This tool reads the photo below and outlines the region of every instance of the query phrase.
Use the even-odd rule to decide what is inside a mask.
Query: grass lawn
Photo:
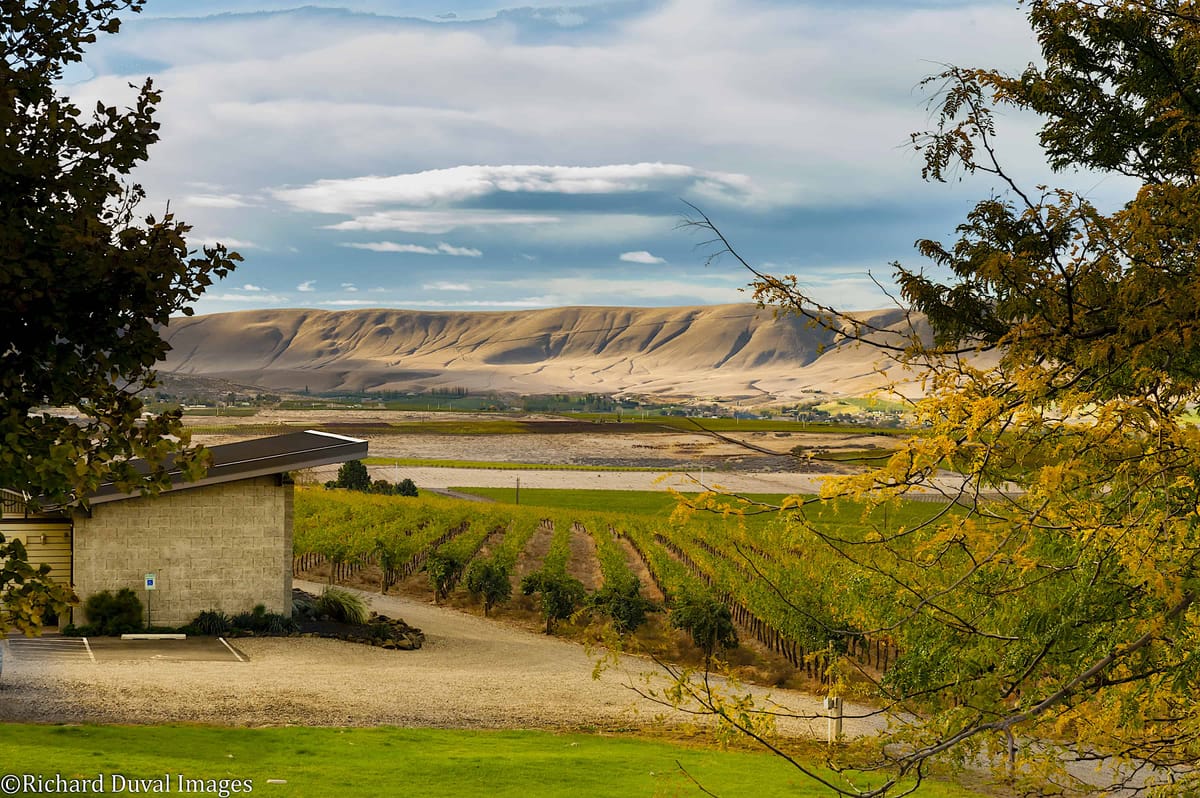
[[[721,796],[753,795],[757,798],[822,796],[831,794],[768,753],[728,751],[633,737],[595,734],[560,734],[532,731],[475,731],[383,728],[236,728],[185,726],[71,726],[9,725],[5,727],[4,773],[93,779],[104,773],[106,790],[112,792],[112,773],[142,779],[170,777],[172,792],[178,792],[175,779],[251,779],[253,795],[298,797],[405,795],[433,798],[551,796],[631,798],[635,796],[699,796],[703,794],[678,768],[676,761],[707,789]],[[936,798],[979,795],[951,784],[927,782],[919,794]],[[267,779],[285,780],[287,784],[268,784]]]

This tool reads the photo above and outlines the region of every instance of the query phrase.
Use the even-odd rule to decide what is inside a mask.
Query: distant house
[[[4,490],[0,533],[23,540],[31,561],[51,564],[51,577],[72,585],[81,599],[103,590],[133,589],[145,601],[145,574],[157,575],[151,603],[155,625],[183,625],[207,608],[236,614],[263,603],[269,612],[291,613],[293,487],[289,471],[359,459],[367,454],[367,441],[322,432],[304,431],[211,447],[212,463],[204,478],[186,483],[175,471],[170,488],[157,496],[123,493],[111,484],[102,485],[89,499],[88,511],[27,513],[23,496]],[[85,622],[80,609],[74,610],[75,623]]]

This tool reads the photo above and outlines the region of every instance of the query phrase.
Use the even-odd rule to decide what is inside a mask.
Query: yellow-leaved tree
[[[924,371],[928,390],[914,408],[917,432],[877,470],[828,482],[822,498],[801,497],[783,510],[776,546],[796,553],[785,572],[768,572],[760,556],[744,551],[746,563],[776,587],[799,628],[817,629],[844,651],[857,639],[888,639],[899,656],[881,675],[845,656],[832,666],[837,690],[857,683],[890,722],[887,731],[837,749],[836,764],[876,775],[825,781],[849,795],[897,794],[913,789],[935,760],[996,771],[1018,789],[1093,792],[1112,785],[1188,793],[1200,790],[1200,437],[1191,414],[1200,395],[1200,8],[1189,0],[1036,0],[1025,4],[1045,62],[1018,75],[953,67],[935,78],[940,112],[935,130],[912,136],[930,180],[943,180],[958,171],[991,175],[1001,191],[973,207],[952,244],[918,240],[919,252],[937,266],[928,272],[894,264],[904,306],[912,310],[912,333],[906,340],[809,299],[794,279],[754,271],[757,299],[832,328]],[[1087,169],[1135,177],[1141,185],[1120,210],[1103,212],[1072,191],[1020,185],[1006,168],[995,140],[994,108],[1011,105],[1042,115],[1041,142],[1054,169]],[[827,523],[820,507],[846,498],[872,506],[860,524]],[[760,732],[709,692],[689,694],[750,734]],[[713,233],[721,254],[738,255],[702,213],[690,222]],[[934,489],[953,501],[907,506],[905,499]]]

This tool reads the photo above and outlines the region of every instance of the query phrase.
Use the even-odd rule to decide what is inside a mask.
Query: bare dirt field
[[[454,486],[513,487],[519,477],[522,487],[539,488],[630,490],[697,490],[701,486],[738,492],[781,493],[815,493],[828,475],[850,473],[850,467],[818,460],[799,461],[789,452],[796,447],[833,451],[896,447],[901,439],[884,435],[754,431],[722,433],[720,437],[699,432],[621,432],[609,423],[603,432],[573,432],[549,434],[387,434],[355,433],[368,440],[370,457],[558,465],[621,466],[645,471],[604,472],[477,469],[371,465],[372,477],[396,481],[408,477],[420,487],[443,489]],[[432,421],[441,422],[477,422],[490,416],[473,414],[345,410],[284,411],[265,410],[248,417],[188,417],[188,425],[199,429],[192,440],[210,446],[250,437],[265,424],[295,427]],[[335,477],[336,466],[300,475],[300,481],[322,482]],[[530,415],[521,420],[548,421],[557,417]],[[224,428],[219,434],[202,431],[215,426]]]
[[[600,653],[586,651],[582,646],[403,597],[368,595],[374,609],[425,629],[426,645],[418,651],[392,651],[338,641],[306,638],[244,638],[233,641],[249,662],[116,661],[45,663],[6,662],[0,685],[0,721],[135,723],[196,722],[232,725],[381,725],[498,728],[637,728],[655,721],[664,708],[638,695],[629,685],[642,685],[642,674],[657,672],[649,660],[625,656],[617,667],[592,678]],[[820,700],[800,692],[771,690],[772,698],[813,719],[821,714]],[[825,720],[800,718],[781,725],[781,730],[795,735],[824,734]],[[858,735],[880,728],[881,719],[846,720],[846,732]],[[665,711],[667,722],[684,723],[687,717]],[[298,587],[319,591],[320,586],[298,581]],[[754,688],[761,697],[769,691]]]

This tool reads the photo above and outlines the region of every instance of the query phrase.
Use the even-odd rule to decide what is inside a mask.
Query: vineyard
[[[504,577],[501,601],[532,574],[550,574],[578,582],[583,593],[596,598],[603,589],[630,591],[668,613],[681,595],[710,595],[727,607],[743,645],[749,640],[792,670],[789,680],[827,682],[838,671],[875,679],[897,660],[896,643],[885,635],[855,632],[856,605],[871,598],[860,594],[864,585],[838,578],[837,565],[804,550],[782,524],[769,515],[751,516],[723,513],[612,512],[467,501],[424,495],[417,499],[305,488],[296,490],[293,572],[309,578],[355,584],[385,592],[403,585],[432,591],[437,600],[484,607],[469,597],[463,575],[487,565]],[[912,503],[889,518],[864,517],[860,506],[828,510],[844,528],[903,523],[941,511],[935,505]]]

